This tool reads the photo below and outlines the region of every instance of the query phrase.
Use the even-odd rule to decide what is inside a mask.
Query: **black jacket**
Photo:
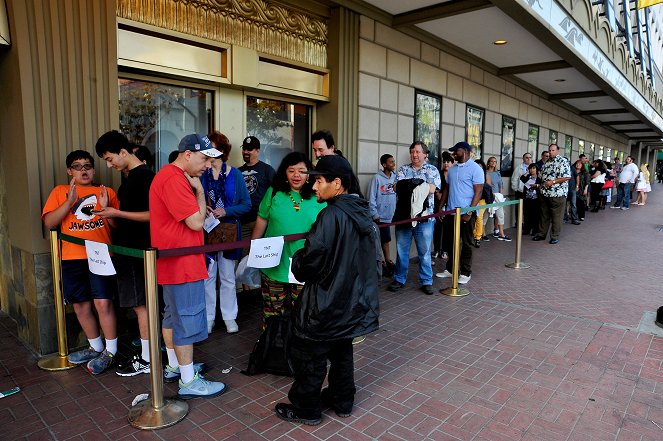
[[[320,212],[308,235],[303,248],[293,255],[292,270],[295,277],[305,285],[295,305],[294,317],[294,332],[300,337],[312,340],[323,341],[351,338],[369,333],[378,329],[379,306],[377,280],[378,280],[376,246],[377,232],[369,213],[368,202],[356,195],[343,194],[327,201],[328,206]]]

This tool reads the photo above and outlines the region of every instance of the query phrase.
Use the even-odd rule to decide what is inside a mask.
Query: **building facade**
[[[608,161],[629,154],[653,165],[663,132],[661,96],[646,69],[629,56],[626,43],[610,31],[607,20],[590,1],[487,1],[483,2],[401,1],[203,0],[5,0],[8,34],[0,32],[6,45],[0,45],[0,100],[4,108],[0,125],[0,307],[18,322],[20,337],[42,355],[56,350],[49,248],[39,213],[52,187],[67,182],[63,159],[69,151],[80,148],[91,151],[100,133],[117,128],[153,152],[156,169],[163,165],[183,134],[221,130],[234,144],[230,164],[241,165],[241,141],[248,133],[262,140],[261,158],[276,167],[285,154],[294,150],[310,153],[310,133],[324,127],[333,131],[337,145],[355,168],[364,187],[379,167],[379,155],[391,152],[400,164],[409,162],[408,147],[414,139],[424,139],[432,149],[430,162],[439,162],[441,151],[463,139],[475,145],[479,157],[497,156],[508,189],[508,176],[526,150],[538,156],[552,142],[558,143],[565,155],[574,159],[581,153]],[[97,161],[98,180],[116,188],[120,180]],[[505,50],[495,43],[500,32],[512,34]],[[71,325],[69,341],[76,345],[77,328]]]

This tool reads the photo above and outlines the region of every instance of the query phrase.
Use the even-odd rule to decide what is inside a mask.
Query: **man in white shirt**
[[[532,153],[527,152],[522,155],[523,161],[513,172],[511,179],[511,183],[512,189],[515,193],[516,199],[524,199],[524,195],[525,191],[524,187],[524,183],[520,180],[521,176],[528,174],[528,168],[532,161]]]
[[[639,171],[636,165],[635,165],[631,156],[626,156],[625,163],[619,176],[619,183],[617,191],[617,199],[615,204],[610,208],[620,208],[623,210],[628,210],[629,208],[631,197],[631,190],[638,176]]]

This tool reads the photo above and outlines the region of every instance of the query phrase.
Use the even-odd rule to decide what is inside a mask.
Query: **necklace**
[[[301,197],[301,200],[298,202],[294,199],[291,193],[292,192],[288,192],[288,195],[293,203],[293,207],[295,211],[299,211],[300,209],[300,205],[303,201],[303,197],[299,196]]]

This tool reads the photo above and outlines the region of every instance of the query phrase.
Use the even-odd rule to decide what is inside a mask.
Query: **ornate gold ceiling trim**
[[[158,27],[224,43],[235,44],[268,54],[320,67],[327,67],[327,51],[328,25],[324,19],[262,0],[117,0],[117,16],[123,18]]]

